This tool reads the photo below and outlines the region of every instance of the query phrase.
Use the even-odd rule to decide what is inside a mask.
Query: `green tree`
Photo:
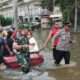
[[[5,17],[2,15],[0,15],[0,25],[4,26],[5,24]]]
[[[0,25],[5,26],[11,25],[12,23],[12,18],[8,17],[5,18],[3,15],[0,15]]]
[[[52,12],[53,10],[53,0],[41,0],[41,4],[42,8],[47,8],[48,10]]]
[[[55,3],[55,4],[60,6],[63,13],[64,22],[65,21],[69,21],[70,20],[70,16],[72,11],[74,7],[75,0],[56,0]]]
[[[10,17],[6,17],[5,20],[5,25],[11,25],[12,23],[12,18]]]

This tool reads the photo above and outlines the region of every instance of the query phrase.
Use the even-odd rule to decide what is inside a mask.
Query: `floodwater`
[[[76,66],[72,67],[68,68],[70,67],[65,68],[52,70],[48,70],[49,74],[49,76],[57,78],[55,79],[58,80],[80,80],[80,33],[72,33],[73,38],[75,41],[76,42],[72,45],[71,52],[71,60],[75,61],[77,64]],[[39,43],[40,49],[43,45],[43,44],[47,37],[49,33],[49,30],[38,30],[40,31],[35,31],[34,36],[35,34],[36,40],[37,38]],[[51,45],[50,47],[51,42],[51,40],[48,44],[47,48],[44,50],[51,50]]]
[[[69,67],[57,69],[51,70],[46,70],[49,72],[49,76],[53,77],[54,78],[55,76],[56,80],[80,80],[80,33],[73,33],[72,35],[75,41],[74,45],[72,45],[71,52],[71,60],[76,62],[78,64],[76,66],[72,67],[69,68]],[[43,44],[45,41],[49,33],[49,30],[47,29],[45,30],[36,30],[33,32],[35,37],[38,41],[38,43],[41,49],[43,45]],[[44,50],[48,51],[51,51],[51,40],[48,44],[46,49]],[[0,79],[1,80],[4,80],[2,79],[1,78],[0,76]]]

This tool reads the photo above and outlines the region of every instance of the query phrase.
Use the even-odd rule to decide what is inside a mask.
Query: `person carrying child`
[[[20,34],[21,36],[17,38],[13,45],[14,52],[15,52],[19,63],[21,66],[21,68],[24,73],[28,73],[30,70],[30,55],[28,45],[29,45],[29,41],[26,34],[25,29],[22,29]],[[27,31],[27,30],[26,29],[26,31]]]

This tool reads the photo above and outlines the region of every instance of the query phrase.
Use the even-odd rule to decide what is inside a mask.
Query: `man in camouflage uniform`
[[[21,66],[22,71],[26,73],[29,72],[30,68],[30,57],[29,48],[28,47],[29,43],[26,33],[27,32],[23,29],[20,34],[20,37],[17,38],[15,43],[13,44],[13,48],[17,50],[16,54],[18,61]]]

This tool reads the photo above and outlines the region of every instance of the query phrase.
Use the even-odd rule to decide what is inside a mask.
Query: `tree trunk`
[[[14,17],[13,26],[14,27],[16,28],[17,26],[17,21],[18,17],[17,6],[17,2],[19,1],[15,0],[14,1],[13,9],[14,15],[13,19]]]
[[[78,31],[77,30],[77,11],[78,13],[77,8],[77,0],[75,0],[75,16],[74,27],[74,32]]]

